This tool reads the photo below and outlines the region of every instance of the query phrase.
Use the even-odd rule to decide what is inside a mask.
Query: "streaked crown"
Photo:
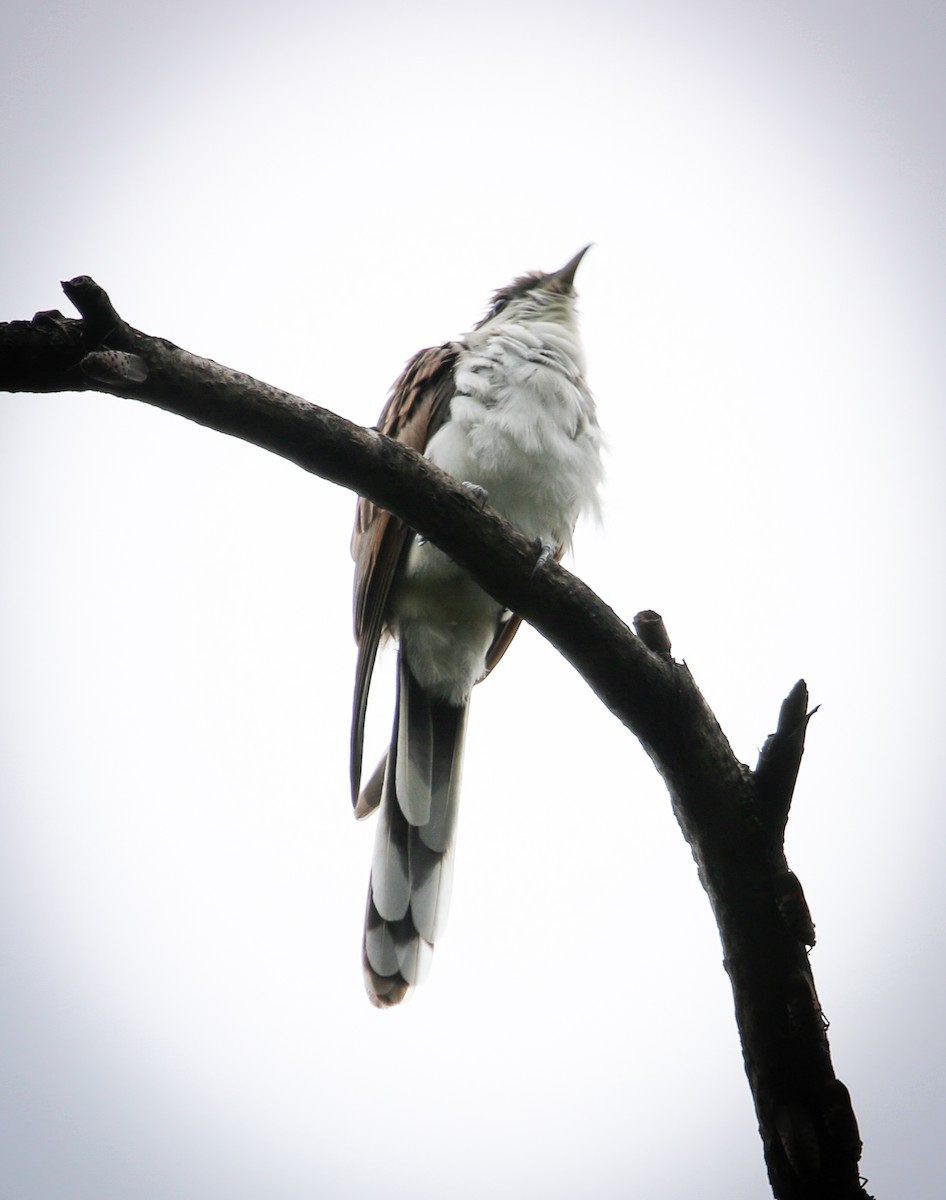
[[[502,315],[504,321],[569,321],[573,317],[574,279],[579,265],[590,244],[582,249],[560,269],[552,273],[532,272],[526,273],[495,293],[491,300],[488,312],[474,328],[479,329]]]

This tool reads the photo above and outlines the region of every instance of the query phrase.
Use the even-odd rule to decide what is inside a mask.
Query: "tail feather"
[[[430,944],[435,943],[443,933],[446,924],[453,873],[453,857],[452,848],[442,853],[430,850],[418,837],[411,846],[411,875],[412,879],[411,914],[418,932]]]
[[[390,921],[400,921],[407,914],[411,898],[410,827],[397,804],[390,804],[384,795],[380,820],[376,833],[371,871],[372,897],[381,917]]]
[[[455,706],[430,695],[413,677],[402,654],[399,665],[397,709],[381,794],[381,806],[370,880],[363,949],[366,986],[372,1002],[380,1006],[396,1005],[427,972],[433,945],[443,931],[449,903],[462,748],[467,706]]]

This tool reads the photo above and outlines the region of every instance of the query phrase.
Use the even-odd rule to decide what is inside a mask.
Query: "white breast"
[[[597,514],[601,442],[593,400],[582,378],[583,362],[577,333],[557,323],[537,323],[493,327],[488,337],[463,351],[457,369],[457,393],[451,404],[450,419],[432,439],[426,452],[431,460],[456,477],[485,487],[490,504],[530,537],[567,546],[579,514],[584,510]]]
[[[597,514],[601,442],[593,400],[582,378],[583,361],[576,331],[557,323],[501,324],[471,335],[459,360],[449,418],[429,442],[426,456],[456,478],[486,488],[489,503],[529,537],[555,546],[568,545],[580,512]],[[435,546],[414,543],[392,599],[392,617],[414,674],[424,687],[456,704],[462,702],[485,669],[485,657],[500,618],[501,607],[483,592]]]

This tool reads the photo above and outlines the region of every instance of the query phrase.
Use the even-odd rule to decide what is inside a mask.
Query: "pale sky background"
[[[625,617],[656,607],[741,758],[752,764],[789,687],[804,675],[821,710],[812,723],[786,844],[819,928],[812,960],[838,1074],[850,1087],[866,1148],[861,1166],[877,1199],[941,1197],[946,1056],[942,845],[944,225],[946,7],[939,2],[390,3],[18,3],[4,9],[0,320],[62,307],[58,279],[92,273],[134,325],[371,424],[406,357],[468,329],[494,289],[528,268],[553,269],[594,240],[578,278],[590,373],[610,447],[603,528],[579,527],[574,568]],[[403,1009],[379,1014],[363,997],[358,945],[373,830],[352,820],[347,792],[352,496],[256,449],[126,400],[75,395],[0,397],[3,594],[0,880],[0,1194],[13,1200],[440,1200],[763,1200],[769,1193],[715,928],[662,784],[638,745],[549,647],[528,629],[473,702],[452,916],[428,982]],[[371,755],[382,748],[390,698],[380,686]]]

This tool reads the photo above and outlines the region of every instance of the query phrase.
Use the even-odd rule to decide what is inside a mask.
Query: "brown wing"
[[[396,574],[412,535],[410,529],[398,518],[362,497],[358,501],[351,550],[355,563],[354,600],[354,632],[358,647],[351,740],[351,780],[353,805],[357,801],[362,767],[364,724],[369,687],[379,645],[385,629],[389,596]],[[379,431],[421,452],[446,418],[454,391],[454,371],[459,348],[454,342],[423,351],[410,360],[395,385],[377,425]]]
[[[370,684],[377,653],[386,625],[388,601],[396,574],[413,532],[400,519],[361,496],[358,501],[350,551],[355,562],[354,603],[354,631],[358,649],[352,718],[350,773],[353,805],[359,818],[375,808],[380,799],[384,758],[365,789],[365,801],[358,805],[363,758],[364,725]],[[410,360],[395,385],[377,425],[379,431],[421,452],[447,417],[454,392],[454,371],[460,347],[454,342],[423,351]],[[492,671],[507,650],[521,623],[521,617],[511,613],[501,624],[486,655],[486,676]],[[559,547],[554,560],[562,559],[565,547]]]

